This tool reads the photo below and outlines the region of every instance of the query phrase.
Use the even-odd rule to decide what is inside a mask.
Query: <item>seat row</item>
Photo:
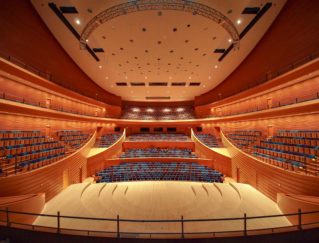
[[[136,158],[147,157],[172,157],[191,158],[198,158],[195,154],[194,155],[190,149],[176,149],[172,148],[168,149],[156,148],[146,148],[144,149],[129,149],[121,155],[120,154],[120,158],[133,158],[138,157]]]
[[[128,135],[128,140],[131,141],[188,141],[189,139],[187,135],[186,134],[178,133],[139,133],[137,134],[133,134],[129,136]]]
[[[61,130],[57,132],[58,139],[61,141],[62,141],[70,147],[74,149],[76,149],[80,147],[85,144],[86,140],[87,141],[90,136],[91,135],[87,132],[82,131],[78,130]]]
[[[223,174],[208,167],[197,163],[177,162],[162,163],[160,162],[136,162],[132,163],[125,163],[107,168],[97,174],[97,182],[108,182],[131,181],[136,181],[140,180],[144,181],[149,180],[166,180],[189,181],[216,182],[223,182],[224,178]]]
[[[122,135],[121,133],[113,133],[111,134],[105,134],[101,136],[98,140],[96,144],[96,147],[104,148],[109,147],[117,141]]]
[[[217,139],[216,136],[212,135],[213,134],[203,133],[197,133],[196,136],[200,141],[209,147],[220,147],[220,144]]]

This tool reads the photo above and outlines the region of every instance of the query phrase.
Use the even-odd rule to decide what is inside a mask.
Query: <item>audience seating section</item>
[[[319,131],[299,130],[279,130],[275,136],[271,138],[264,140],[260,140],[253,148],[253,155],[254,155],[269,163],[289,169],[299,171],[303,171],[317,176],[319,172],[318,167],[319,143]]]
[[[135,148],[133,149],[128,149],[127,151],[120,155],[120,158],[133,158],[154,157],[170,157],[179,158],[177,157],[184,158],[199,158],[189,149],[163,148],[145,148],[141,149],[139,148]]]
[[[66,149],[60,142],[56,141],[51,138],[43,136],[40,131],[0,131],[0,176],[7,176],[29,170],[35,169],[40,167],[54,162],[64,157],[66,153]]]
[[[122,135],[121,133],[113,133],[111,134],[105,134],[101,136],[98,140],[96,144],[96,147],[105,148],[109,147],[117,141]]]
[[[221,147],[220,144],[217,139],[216,136],[212,135],[213,134],[203,133],[199,133],[195,135],[197,136],[196,137],[203,143],[207,146],[211,148]]]
[[[123,119],[144,120],[175,120],[192,119],[196,119],[195,115],[194,108],[190,106],[183,106],[174,108],[156,107],[143,107],[125,106],[123,110],[121,118]]]
[[[57,132],[58,139],[64,143],[68,146],[73,149],[77,149],[84,145],[87,141],[89,139],[90,135],[88,132],[85,132],[77,130],[62,130]]]
[[[159,133],[161,134],[155,133],[140,133],[138,134],[133,134],[128,137],[128,141],[186,141],[190,140],[186,134],[178,133]]]
[[[212,182],[223,182],[224,178],[223,174],[208,167],[197,163],[177,162],[162,163],[160,162],[135,162],[133,163],[122,163],[119,165],[112,166],[98,173],[96,178],[98,183],[101,182],[103,183],[127,181],[150,181],[159,180],[172,181],[170,180],[179,181],[189,181]]]
[[[260,139],[262,135],[261,131],[255,130],[237,130],[230,132],[226,132],[226,136],[238,147],[241,149],[246,151],[250,149],[250,145],[251,147],[256,141]]]

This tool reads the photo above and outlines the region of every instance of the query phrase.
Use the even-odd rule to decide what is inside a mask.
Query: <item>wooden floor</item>
[[[61,215],[106,218],[116,218],[118,214],[121,219],[178,219],[182,216],[186,219],[195,219],[241,217],[246,213],[250,216],[281,214],[276,204],[249,185],[238,183],[210,183],[167,181],[146,181],[140,182],[102,183],[98,184],[86,183],[71,185],[61,193],[46,204],[43,213],[50,214],[56,214],[59,210]],[[232,221],[202,222],[184,222],[184,232],[203,232],[243,230],[243,221]],[[121,232],[181,232],[181,223],[143,223],[121,222],[120,227]],[[116,231],[116,222],[72,219],[61,219],[61,228],[107,231]],[[266,228],[291,225],[285,217],[249,221],[247,227],[251,229]],[[56,218],[40,217],[33,224],[38,225],[56,227]]]

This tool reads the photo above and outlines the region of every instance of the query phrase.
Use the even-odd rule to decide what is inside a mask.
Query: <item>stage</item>
[[[240,183],[212,183],[169,181],[141,181],[137,182],[105,183],[96,184],[87,182],[70,186],[46,204],[42,214],[55,214],[59,211],[62,216],[69,216],[103,218],[116,219],[118,214],[120,219],[149,220],[180,220],[182,215],[184,220],[194,219],[241,218],[246,213],[247,217],[282,214],[276,203],[265,196],[249,185]],[[142,238],[144,233],[179,233],[181,229],[181,222],[124,222],[120,221],[120,231],[128,235],[137,231]],[[243,220],[224,220],[212,222],[184,222],[184,233],[197,232],[215,232],[244,230]],[[61,218],[60,227],[70,229],[113,232],[117,232],[117,221],[104,221]],[[292,224],[284,217],[247,220],[247,230],[288,226]],[[39,217],[33,224],[43,226],[56,227],[56,218],[44,217]]]

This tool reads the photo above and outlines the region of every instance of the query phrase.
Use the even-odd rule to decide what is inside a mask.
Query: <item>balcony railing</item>
[[[67,234],[119,238],[182,238],[206,238],[223,237],[246,236],[262,234],[271,234],[295,231],[301,231],[305,229],[319,228],[319,211],[302,212],[300,208],[296,213],[258,216],[248,216],[244,212],[243,217],[223,218],[201,219],[186,219],[182,215],[180,219],[162,220],[126,219],[120,217],[118,214],[116,218],[105,218],[85,217],[61,215],[58,211],[56,215],[50,214],[40,214],[24,212],[11,211],[7,208],[0,210],[0,225],[15,228],[21,228],[25,230],[39,231],[62,234]],[[216,231],[194,232],[187,230],[187,224],[191,224],[213,222],[228,222],[230,221],[240,222],[241,226],[239,230],[225,231]],[[126,231],[123,223],[129,223],[138,225],[153,224],[158,225],[160,230],[161,225],[173,224],[181,230],[167,232],[157,231],[148,232],[146,231]],[[74,229],[62,227],[65,220],[70,224],[70,220],[75,222],[80,221],[82,225],[90,225],[90,222],[108,222],[117,230],[109,231],[88,230],[84,227],[83,229]],[[254,224],[258,220],[277,218],[284,218],[294,218],[298,223],[294,225],[283,226],[279,227],[261,228],[250,227],[250,223]],[[27,224],[11,220],[15,216],[16,218],[31,217],[42,217],[54,219],[56,226],[44,226],[32,224]],[[309,219],[304,222],[305,217]],[[311,221],[307,216],[311,216]]]

